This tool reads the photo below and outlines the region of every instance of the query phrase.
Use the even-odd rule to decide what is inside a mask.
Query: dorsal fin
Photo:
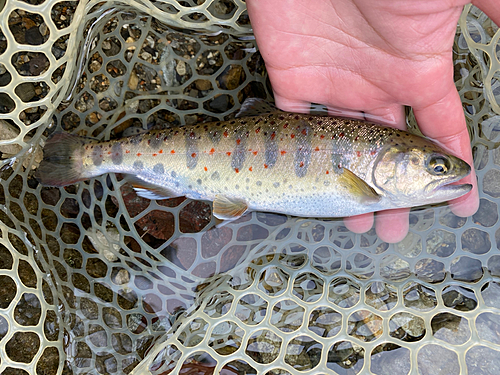
[[[278,112],[282,112],[277,107],[261,98],[247,98],[242,104],[240,110],[235,117],[237,118],[241,117],[254,116],[271,113]]]

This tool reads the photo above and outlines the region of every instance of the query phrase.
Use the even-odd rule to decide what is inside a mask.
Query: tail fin
[[[43,185],[50,186],[65,186],[86,179],[82,174],[83,170],[83,159],[82,154],[83,150],[83,146],[85,142],[83,138],[73,135],[65,133],[54,133],[47,141],[44,148],[44,157],[35,174],[36,179]]]

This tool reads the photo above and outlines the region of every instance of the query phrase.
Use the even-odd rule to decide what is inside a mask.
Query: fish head
[[[471,184],[451,184],[462,179],[470,173],[471,167],[463,160],[448,153],[437,145],[423,138],[419,138],[412,142],[411,147],[408,143],[388,145],[380,153],[375,161],[372,178],[373,183],[383,195],[390,199],[395,207],[411,207],[442,202],[457,198],[469,192],[473,188]]]

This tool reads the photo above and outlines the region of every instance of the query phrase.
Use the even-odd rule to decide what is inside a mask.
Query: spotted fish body
[[[214,214],[224,219],[237,217],[246,211],[269,211],[307,217],[336,217],[353,215],[390,208],[405,207],[427,203],[420,195],[416,201],[411,186],[404,187],[406,196],[400,195],[401,186],[397,186],[398,191],[387,190],[388,183],[396,186],[400,165],[390,157],[396,148],[404,156],[416,149],[425,156],[439,154],[451,161],[449,168],[455,172],[440,178],[438,186],[463,178],[470,169],[466,163],[447,154],[432,142],[406,132],[356,120],[322,116],[314,116],[276,111],[271,113],[197,125],[178,127],[146,133],[119,140],[98,142],[67,135],[54,136],[46,145],[45,159],[40,166],[36,177],[46,185],[62,186],[109,172],[122,173],[134,176],[134,184],[143,186],[142,194],[154,198],[179,196],[214,201]],[[62,148],[71,162],[58,173],[54,172],[54,163],[63,159]],[[456,188],[448,190],[454,193],[439,198],[445,201],[470,191],[469,185],[458,193]],[[73,172],[61,174],[65,168]],[[73,146],[63,146],[71,141]],[[416,170],[423,175],[429,173]]]

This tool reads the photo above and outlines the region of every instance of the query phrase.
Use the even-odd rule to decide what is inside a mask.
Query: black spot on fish
[[[220,178],[220,176],[218,172],[217,171],[213,173],[212,172],[211,179],[214,180],[219,180]]]
[[[308,167],[310,163],[312,149],[310,137],[311,132],[308,124],[302,121],[301,131],[297,133],[296,141],[297,149],[295,153],[294,163],[294,167],[295,173],[299,178],[304,177],[307,173]]]
[[[111,157],[113,164],[117,165],[122,163],[123,159],[123,155],[122,148],[120,143],[115,143],[111,148]]]
[[[256,184],[257,186],[261,186],[262,184],[262,182],[261,181],[257,181]]]
[[[247,152],[246,151],[246,137],[243,137],[245,133],[241,131],[235,135],[235,141],[236,145],[232,153],[231,166],[234,170],[241,170],[243,167]]]
[[[151,148],[155,149],[155,150],[160,148],[162,146],[163,142],[162,135],[160,134],[156,134],[156,136],[152,137],[150,140],[149,144]]]
[[[177,174],[175,171],[172,171],[171,173],[171,177],[174,178],[176,178]]]
[[[159,163],[157,164],[153,167],[153,172],[156,174],[160,174],[160,175],[164,174],[164,168],[163,164]]]
[[[95,146],[92,152],[92,160],[95,166],[99,166],[102,164],[103,158],[103,151],[101,146],[97,145],[98,146]]]
[[[278,188],[280,186],[279,182],[275,182],[274,184],[273,182],[273,186],[276,188]]]
[[[197,182],[200,186],[202,184],[202,180],[201,179],[197,179]]]
[[[138,145],[142,140],[142,137],[138,136],[135,136],[130,138],[130,143],[134,145]]]
[[[186,164],[187,168],[192,169],[196,167],[198,160],[198,155],[199,153],[197,145],[197,140],[195,139],[194,132],[192,132],[185,138],[186,146]],[[190,135],[193,134],[193,136]]]

